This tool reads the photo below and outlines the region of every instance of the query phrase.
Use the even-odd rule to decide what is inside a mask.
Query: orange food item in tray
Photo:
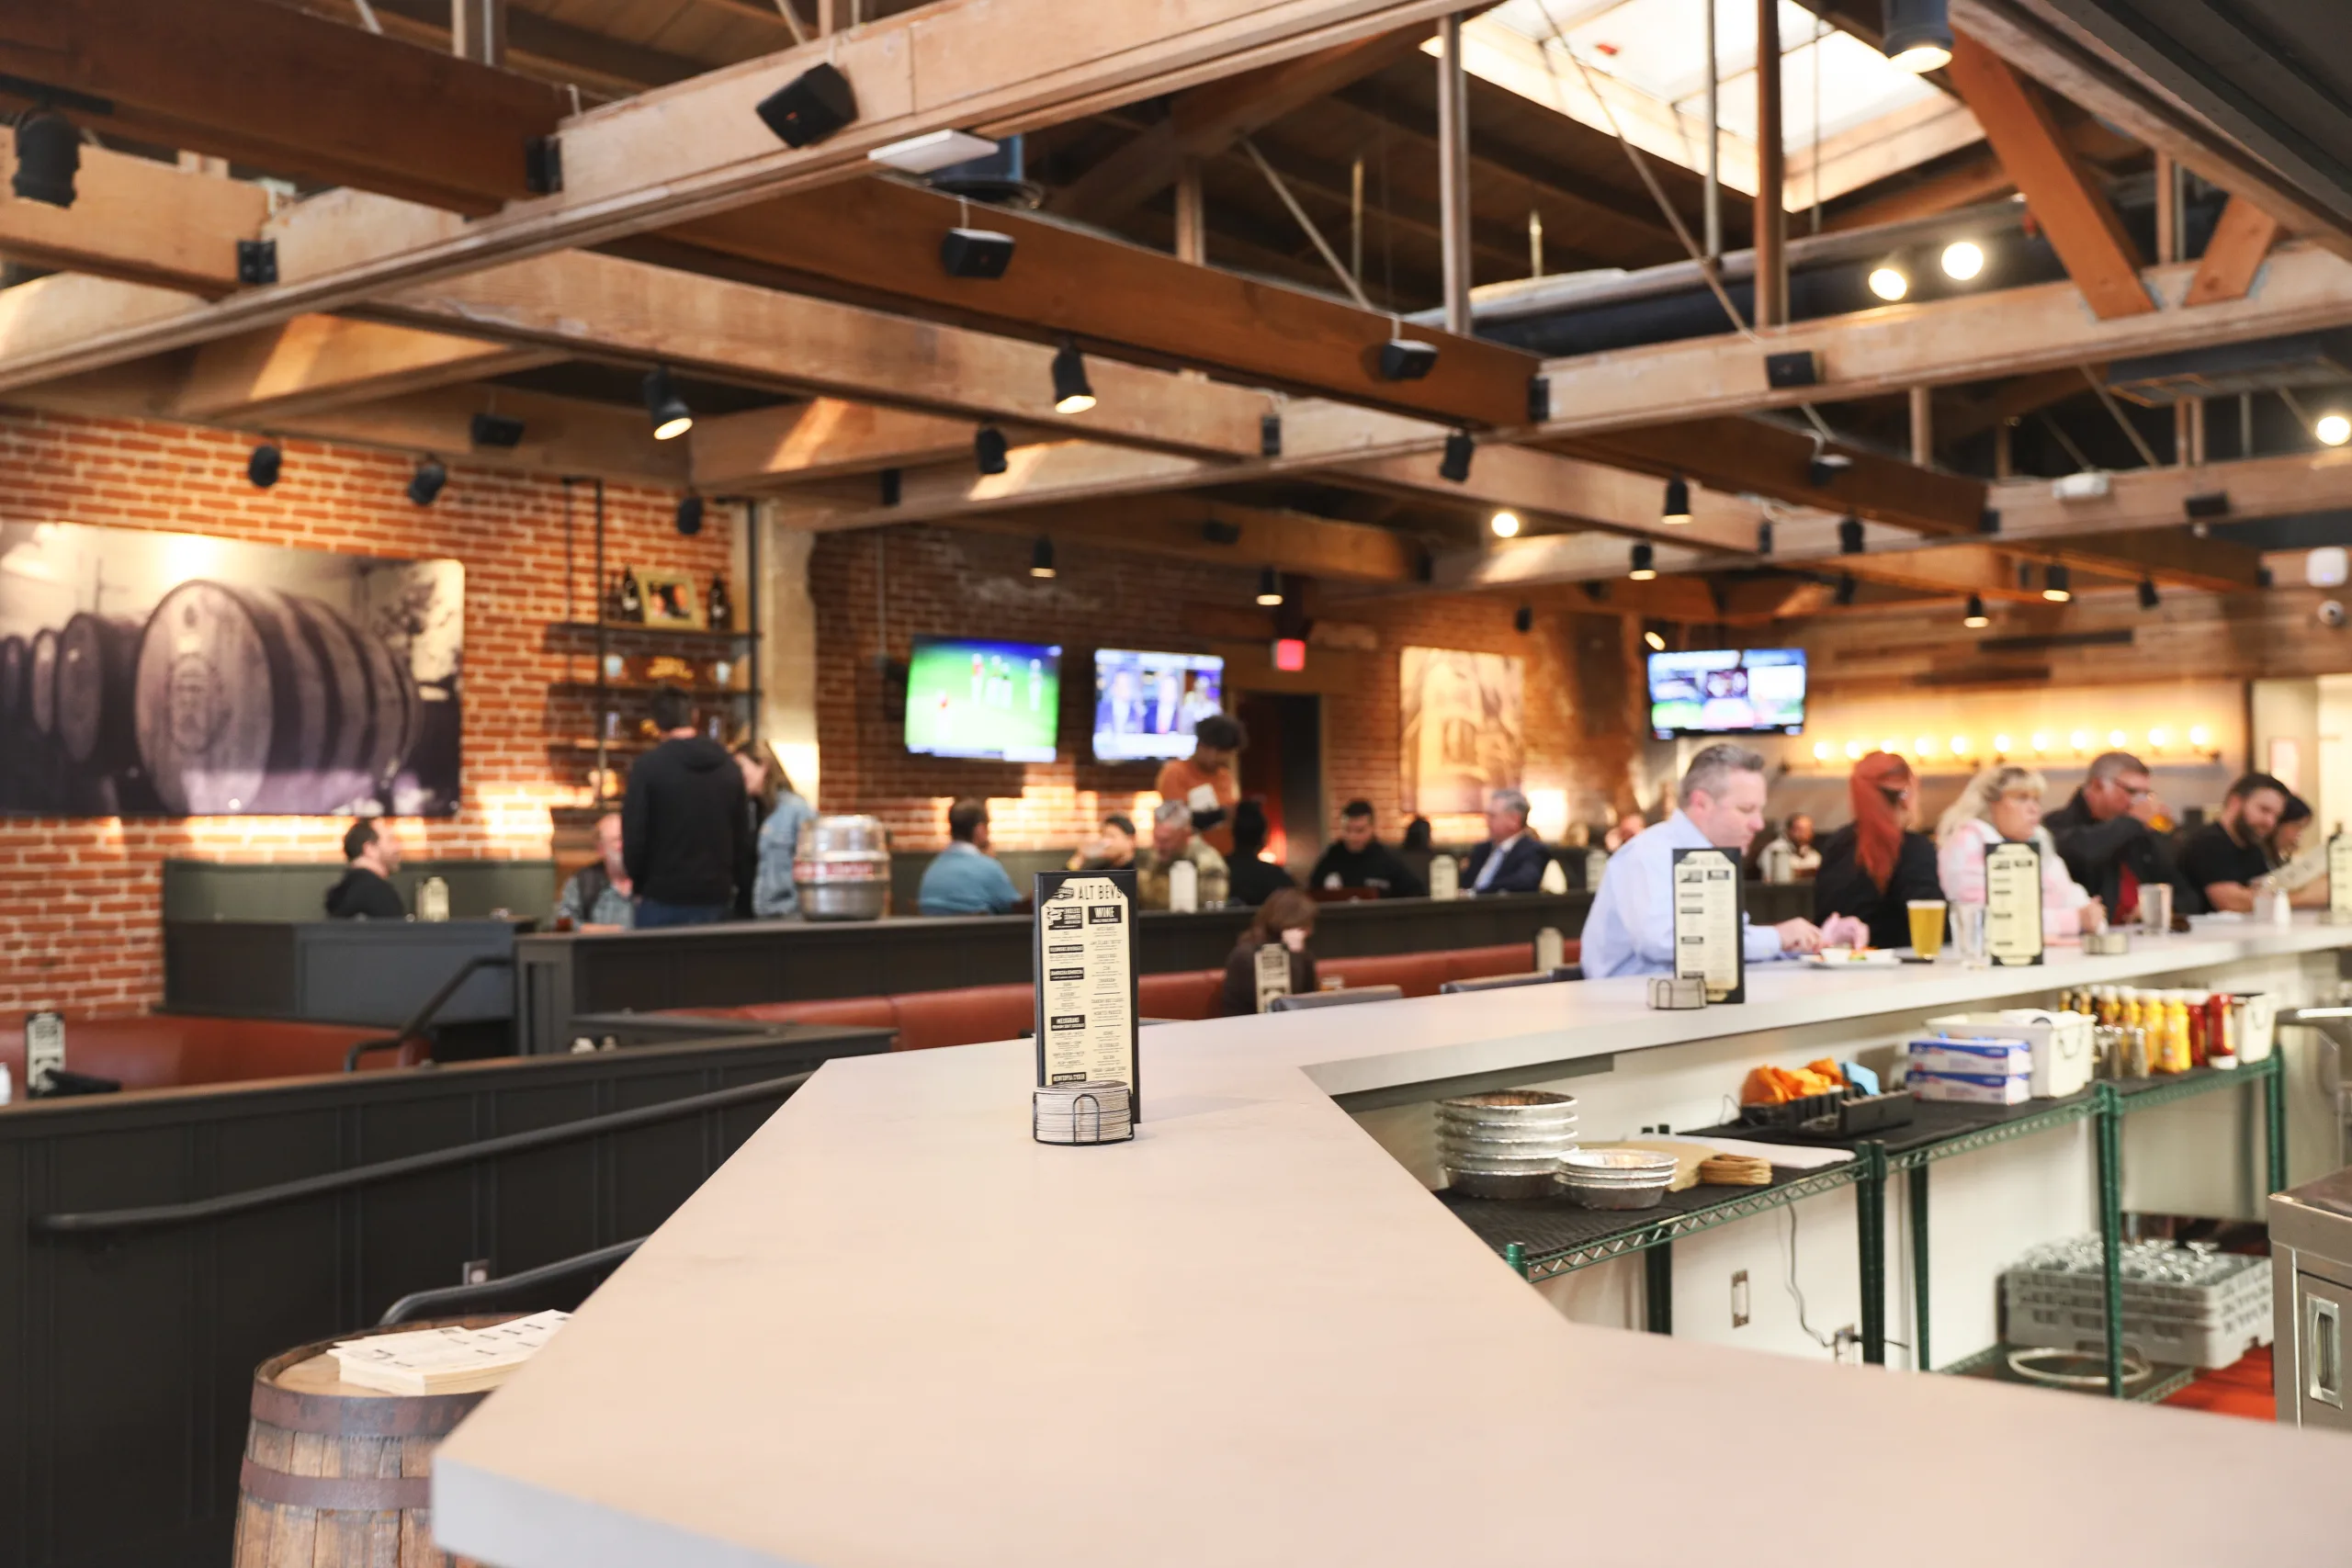
[[[1792,1070],[1764,1065],[1751,1070],[1743,1086],[1740,1098],[1743,1104],[1779,1104],[1817,1094],[1832,1092],[1844,1085],[1843,1076],[1834,1062],[1825,1059],[1808,1067]]]

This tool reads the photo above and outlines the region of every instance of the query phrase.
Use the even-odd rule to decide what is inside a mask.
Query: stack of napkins
[[[390,1393],[419,1395],[469,1393],[495,1388],[540,1348],[570,1314],[560,1311],[548,1311],[481,1329],[447,1327],[375,1336],[336,1343],[332,1349],[343,1382]]]
[[[2014,1105],[2030,1099],[2033,1051],[2028,1043],[1995,1037],[1939,1037],[1915,1039],[1908,1043],[1905,1085],[1920,1100]]]

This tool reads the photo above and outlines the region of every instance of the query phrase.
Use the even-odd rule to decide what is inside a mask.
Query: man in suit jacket
[[[1468,889],[1479,894],[1538,891],[1549,853],[1526,827],[1530,807],[1526,795],[1515,789],[1494,792],[1486,813],[1490,839],[1471,850],[1464,871]]]

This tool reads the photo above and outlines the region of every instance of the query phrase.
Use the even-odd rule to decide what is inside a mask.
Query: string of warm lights
[[[1810,749],[1815,762],[1854,761],[1874,750],[1927,762],[1950,760],[1979,766],[1987,762],[2067,758],[2086,760],[2102,750],[2131,750],[2136,742],[2135,735],[2119,728],[2101,734],[2078,728],[2062,737],[2051,731],[2032,731],[2021,747],[2011,734],[1995,734],[1988,749],[1980,750],[1974,738],[1958,734],[1946,739],[1919,735],[1907,743],[1898,737],[1876,739],[1815,740]],[[2163,727],[2153,728],[2144,733],[2144,750],[2149,757],[2212,761],[2220,758],[2211,728],[2201,725],[2190,727],[2183,739]],[[2185,751],[2175,744],[2185,738]]]

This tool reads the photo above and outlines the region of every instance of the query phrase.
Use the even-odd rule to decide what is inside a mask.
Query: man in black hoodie
[[[401,853],[397,842],[379,833],[373,818],[361,818],[347,829],[343,841],[347,865],[345,875],[324,896],[325,913],[335,919],[403,919],[408,914],[401,895],[388,877],[401,866]]]
[[[755,840],[752,833],[742,773],[724,746],[695,734],[692,699],[679,688],[664,686],[654,694],[650,710],[662,742],[630,768],[622,813],[625,866],[638,894],[637,930],[715,923],[727,918],[737,887],[751,886],[755,862]]]

